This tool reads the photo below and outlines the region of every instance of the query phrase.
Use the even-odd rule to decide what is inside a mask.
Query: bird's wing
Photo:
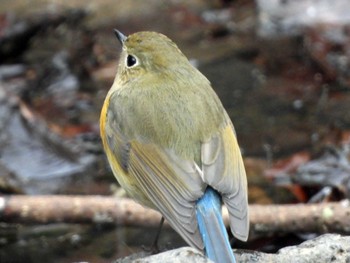
[[[228,209],[230,218],[230,228],[235,237],[243,241],[247,240],[249,231],[248,207],[247,192],[247,183],[245,170],[240,150],[237,141],[233,126],[227,115],[227,125],[208,141],[202,144],[202,168],[204,181],[220,193],[224,202]]]
[[[134,139],[128,140],[126,136],[120,131],[115,121],[109,119],[104,126],[106,137],[104,144],[108,147],[107,154],[118,167],[115,171],[123,174],[124,179],[119,176],[115,176],[122,180],[128,180],[141,192],[140,196],[146,196],[161,213],[174,229],[191,245],[203,250],[203,244],[198,229],[195,211],[195,203],[203,194],[206,186],[201,178],[201,171],[196,165],[194,161],[189,161],[178,157],[175,153],[170,150],[164,149],[152,143],[144,143]],[[143,200],[137,200],[142,203]]]
[[[135,141],[131,142],[130,161],[130,171],[141,186],[148,197],[155,205],[176,231],[189,243],[202,250],[203,246],[196,220],[195,207],[195,203],[203,194],[205,189],[205,185],[200,177],[199,170],[195,167],[195,163],[178,158],[173,152],[161,149],[153,144],[144,144]]]

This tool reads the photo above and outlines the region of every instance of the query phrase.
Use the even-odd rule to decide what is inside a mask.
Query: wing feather
[[[242,158],[233,127],[230,121],[228,120],[226,127],[202,145],[202,169],[204,176],[204,181],[211,186],[221,194],[224,202],[228,209],[230,217],[230,228],[235,237],[241,240],[246,240],[249,232],[248,210],[247,189],[247,184],[246,175]]]
[[[199,174],[195,169],[191,169],[191,173],[185,172],[190,165],[185,159],[181,163],[174,161],[174,157],[170,151],[165,151],[161,149],[153,144],[144,144],[133,140],[131,144],[129,168],[131,174],[133,175],[148,197],[155,205],[169,222],[175,230],[177,230],[187,242],[198,248],[203,249],[203,245],[198,230],[195,214],[195,203],[198,198],[203,195],[205,185],[202,181]]]

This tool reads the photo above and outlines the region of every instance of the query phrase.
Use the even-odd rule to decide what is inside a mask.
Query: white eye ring
[[[133,55],[128,54],[126,57],[125,64],[128,68],[132,68],[137,66],[138,64],[139,66],[139,62],[137,57]]]

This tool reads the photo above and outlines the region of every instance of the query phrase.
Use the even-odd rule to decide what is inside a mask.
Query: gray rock
[[[335,234],[326,234],[316,238],[312,240],[306,241],[298,246],[293,246],[284,248],[280,250],[276,256],[279,258],[279,262],[284,262],[288,259],[293,262],[303,263],[320,262],[350,262],[350,236],[343,236]]]
[[[324,263],[329,262],[350,263],[350,236],[343,236],[336,234],[325,234],[314,239],[306,241],[299,245],[282,248],[275,254],[269,254],[255,251],[239,250],[234,250],[237,262],[242,263],[250,263],[254,262],[265,263],[282,263],[286,262],[299,263]],[[117,260],[115,263],[127,263],[131,262],[138,263],[157,263],[184,262],[207,263],[212,262],[204,257],[200,252],[193,248],[187,247],[183,247],[151,256],[148,256],[144,253]]]
[[[255,262],[264,263],[264,262],[279,263],[287,262],[300,263],[339,262],[350,263],[350,236],[343,236],[336,234],[325,234],[314,239],[306,241],[299,245],[282,248],[275,254],[269,254],[258,252],[240,253],[240,251],[236,251],[236,257],[238,262]]]
[[[145,252],[137,255],[132,255],[128,257],[116,261],[113,263],[131,263],[129,262],[138,263],[190,263],[188,262],[195,263],[212,263],[212,261],[208,259],[199,251],[193,248],[189,247],[184,247],[176,249],[158,254],[142,258],[134,258],[140,256],[145,256]]]

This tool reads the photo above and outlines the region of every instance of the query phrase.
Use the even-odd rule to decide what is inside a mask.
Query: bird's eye
[[[127,67],[131,67],[135,66],[138,62],[136,57],[132,55],[128,55],[126,59],[126,63]]]

